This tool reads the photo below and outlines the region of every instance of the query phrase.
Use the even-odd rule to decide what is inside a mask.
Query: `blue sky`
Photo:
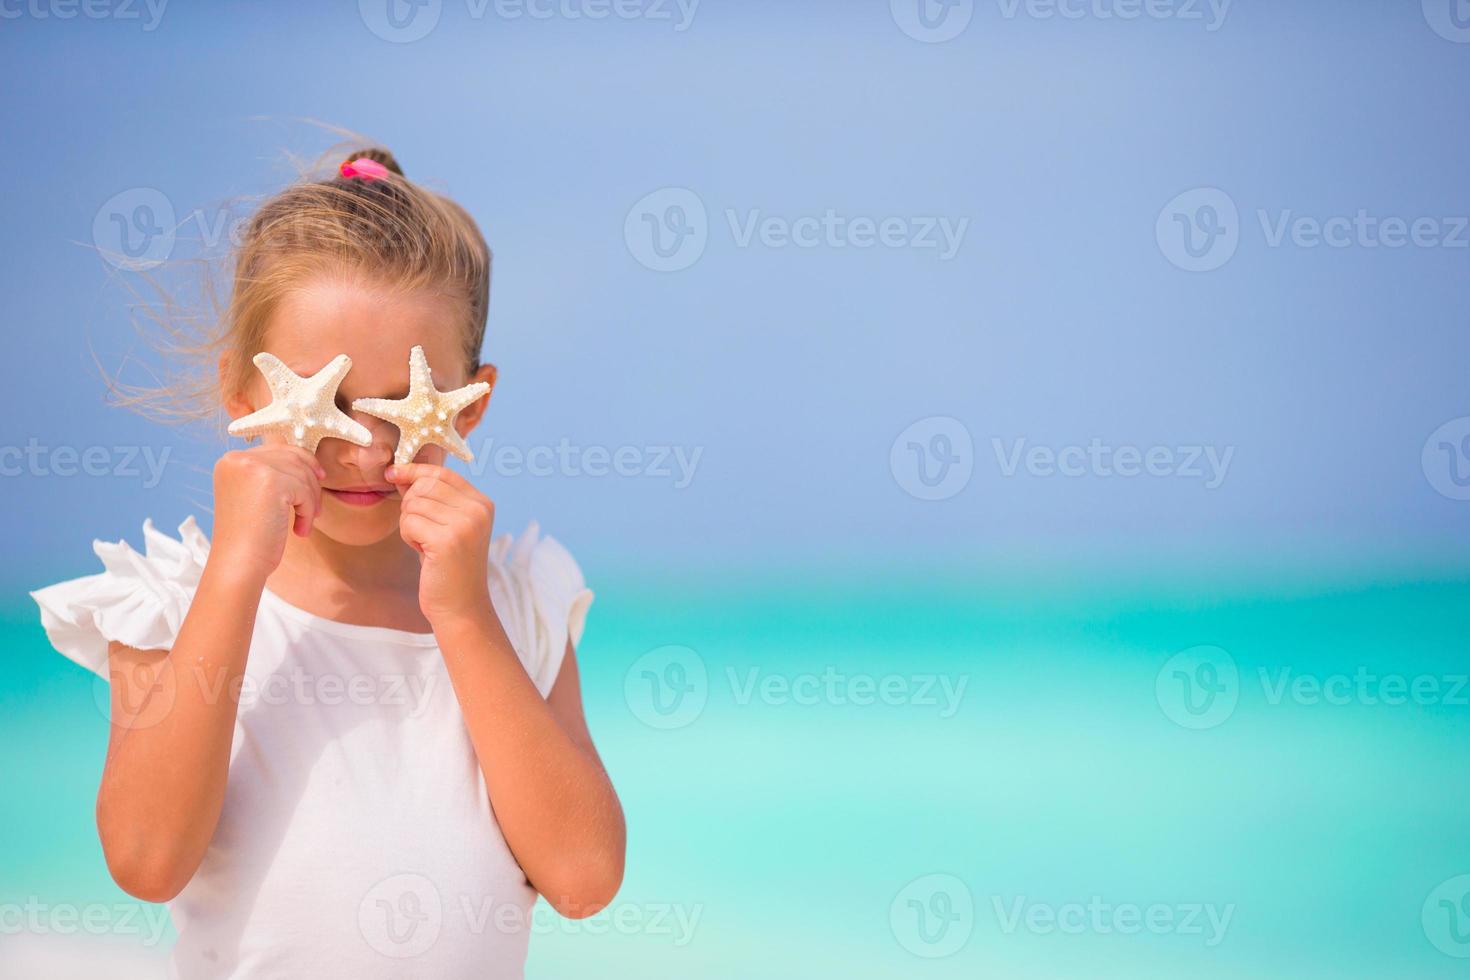
[[[1454,426],[1425,453],[1432,432],[1470,414],[1466,301],[1470,288],[1470,135],[1462,124],[1470,48],[1448,12],[1427,3],[1156,3],[1131,20],[1127,0],[959,4],[960,33],[932,44],[903,2],[621,4],[628,17],[591,18],[596,2],[401,5],[393,23],[373,0],[323,5],[98,5],[108,16],[62,19],[53,0],[26,0],[0,20],[7,219],[0,228],[0,277],[9,323],[1,459],[24,516],[6,530],[22,566],[78,567],[91,537],[133,536],[148,514],[170,528],[204,501],[215,447],[104,405],[92,353],[111,369],[138,346],[127,319],[131,271],[112,268],[97,249],[143,219],[138,202],[164,200],[178,232],[170,260],[229,225],[224,201],[268,192],[290,176],[283,153],[314,154],[331,141],[299,118],[322,119],[386,142],[415,178],[435,183],[472,210],[497,253],[486,356],[502,368],[478,482],[498,501],[502,529],[532,518],[574,546],[632,561],[926,560],[987,554],[1195,556],[1233,549],[1265,562],[1306,551],[1365,556],[1454,554],[1465,541],[1470,504],[1435,490],[1453,460],[1470,468]],[[496,448],[558,455],[547,476],[493,461]],[[1211,214],[1230,225],[1198,272],[1171,228],[1208,250]],[[131,473],[118,446],[170,452],[155,486],[141,452]],[[102,476],[70,475],[59,446],[93,454]],[[692,247],[660,272],[651,230]],[[388,26],[433,16],[425,36],[400,44]],[[922,499],[925,479],[958,462],[942,499]],[[622,449],[627,476],[594,474]]]

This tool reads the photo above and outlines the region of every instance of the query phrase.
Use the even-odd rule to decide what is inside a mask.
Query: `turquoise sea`
[[[774,583],[741,578],[603,584],[581,650],[589,720],[624,800],[630,828],[629,875],[615,906],[589,921],[537,918],[529,977],[1462,977],[1470,951],[1470,877],[1466,764],[1470,692],[1465,686],[1470,576],[1447,573],[1378,577],[1329,573],[1191,581],[1180,575],[1039,576],[860,576],[850,569]],[[107,879],[90,813],[106,735],[89,675],[50,651],[26,600],[3,611],[9,666],[0,680],[0,822],[14,837],[0,852],[0,975],[71,949],[143,971],[167,948],[141,928],[73,928],[65,943],[16,926],[19,906],[104,908],[99,921],[117,923],[130,900]]]

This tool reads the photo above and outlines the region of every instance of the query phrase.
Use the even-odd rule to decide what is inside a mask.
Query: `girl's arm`
[[[622,883],[626,830],[621,806],[589,736],[582,710],[575,654],[569,642],[560,674],[548,698],[543,698],[526,672],[490,603],[485,561],[493,519],[493,504],[455,472],[425,463],[393,466],[387,478],[405,488],[401,522],[402,536],[423,555],[419,601],[436,634],[486,783],[495,815],[510,848],[532,884],[561,915],[577,918],[592,915],[609,903]]]
[[[284,548],[286,532],[307,533],[320,504],[318,463],[302,450],[286,447],[260,447],[226,454],[215,467],[216,529],[205,569],[172,649],[143,651],[117,643],[109,644],[112,726],[96,811],[99,834],[110,872],[123,891],[149,902],[169,901],[192,879],[212,838],[223,804],[240,688],[261,593]]]

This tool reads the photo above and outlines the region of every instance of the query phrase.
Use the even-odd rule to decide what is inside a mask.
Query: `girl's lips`
[[[350,506],[363,507],[371,507],[394,495],[396,491],[392,489],[364,488],[350,488],[340,489],[324,488],[325,492],[330,494],[337,499]]]

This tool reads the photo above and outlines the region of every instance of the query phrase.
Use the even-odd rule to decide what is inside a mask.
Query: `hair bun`
[[[393,154],[387,150],[379,147],[368,147],[352,151],[344,157],[348,161],[363,158],[371,159],[381,164],[391,172],[401,177],[405,175]]]

